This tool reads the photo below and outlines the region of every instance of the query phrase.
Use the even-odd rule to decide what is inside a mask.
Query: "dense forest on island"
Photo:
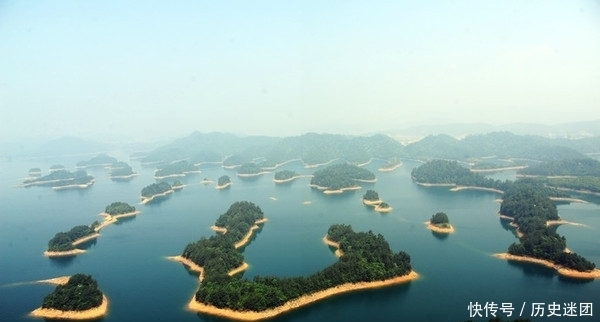
[[[67,185],[78,184],[87,184],[93,181],[94,177],[87,174],[86,170],[79,170],[72,172],[65,170],[56,170],[51,172],[47,175],[34,178],[26,179],[23,181],[23,185],[26,186],[37,185],[41,186],[58,187]]]
[[[62,170],[66,170],[65,169],[64,165],[59,164],[55,164],[49,167],[49,168],[51,172]]]
[[[455,161],[441,160],[432,160],[417,167],[412,170],[411,176],[414,181],[419,183],[442,184],[452,184],[464,186],[473,186],[505,190],[510,183],[506,181],[495,180],[484,176],[480,174],[472,172],[467,168]]]
[[[85,161],[81,161],[76,164],[77,169],[78,168],[87,168],[94,167],[109,166],[113,164],[118,162],[118,160],[117,159],[106,154],[100,154],[94,157],[93,157],[89,160]]]
[[[262,172],[262,167],[257,164],[253,162],[247,162],[243,164],[237,169],[237,173],[241,175],[253,174],[257,174],[261,172]]]
[[[142,197],[146,197],[147,198],[170,191],[172,188],[170,184],[166,182],[161,182],[157,183],[154,183],[147,186],[142,189],[141,192]]]
[[[80,238],[85,237],[96,233],[92,226],[84,225],[79,225],[74,227],[70,230],[66,232],[60,232],[55,235],[48,243],[48,251],[54,252],[58,252],[67,251],[75,249],[73,242]]]
[[[219,177],[217,182],[218,186],[222,186],[232,182],[229,176],[225,175],[224,175],[220,177]]]
[[[283,171],[279,171],[274,174],[274,179],[277,180],[286,180],[290,179],[299,175],[297,172],[290,170],[281,170]]]
[[[114,202],[112,203],[106,207],[104,212],[111,215],[116,215],[134,212],[136,211],[136,208],[124,202]]]
[[[449,225],[449,219],[446,213],[442,212],[438,212],[435,214],[431,216],[430,223],[433,225],[437,225],[441,227],[448,227]]]
[[[186,160],[181,160],[181,161],[169,163],[164,165],[159,169],[155,171],[155,178],[160,178],[170,176],[184,176],[189,173],[199,172],[199,166],[192,164]]]
[[[527,256],[547,260],[564,267],[580,271],[589,271],[595,269],[595,264],[575,253],[566,251],[566,238],[556,233],[556,227],[547,227],[546,221],[559,219],[556,206],[552,201],[531,187],[516,185],[504,194],[500,210],[501,214],[509,216],[514,218],[513,222],[518,226],[519,231],[524,234],[519,239],[519,243],[514,243],[509,246],[508,253],[520,256]]]
[[[379,197],[378,193],[376,191],[372,190],[368,189],[364,195],[363,194],[363,199],[366,200],[371,201],[375,201],[380,200]]]
[[[66,284],[62,285],[57,285],[54,291],[46,296],[43,300],[42,307],[43,308],[53,309],[65,311],[81,311],[86,310],[100,306],[104,297],[98,286],[97,281],[93,279],[90,275],[76,274],[71,276]]]
[[[116,177],[124,177],[133,175],[135,173],[130,165],[125,162],[120,161],[113,163],[110,167],[110,175],[111,179],[116,179]]]
[[[225,273],[243,262],[243,256],[233,248],[234,237],[228,242],[224,239],[230,234],[229,227],[227,233],[206,238],[186,246],[183,255],[205,268],[205,277],[195,295],[197,301],[218,307],[241,311],[260,311],[276,307],[301,296],[346,283],[365,282],[389,279],[393,277],[405,275],[411,272],[410,256],[404,252],[393,253],[382,235],[369,232],[354,232],[350,225],[332,225],[328,231],[328,239],[339,243],[344,255],[334,264],[308,277],[281,278],[273,276],[255,277],[251,280],[243,279],[238,276],[230,277]],[[232,205],[241,218],[229,215],[220,217],[217,222],[225,225],[238,224],[241,219],[244,224],[249,224],[253,219],[261,217],[263,212],[257,213],[260,208],[250,203],[243,202]],[[245,217],[241,213],[248,213]]]
[[[322,187],[334,190],[357,186],[357,180],[374,180],[375,176],[371,171],[357,166],[345,163],[341,163],[332,165],[320,170],[315,171],[310,183]]]

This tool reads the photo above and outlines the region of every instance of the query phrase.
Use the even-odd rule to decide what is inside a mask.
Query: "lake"
[[[146,205],[138,205],[141,188],[153,182],[153,168],[144,168],[136,161],[129,162],[140,175],[129,182],[111,182],[105,169],[87,170],[97,180],[90,189],[55,191],[45,187],[15,188],[31,167],[41,167],[45,175],[50,164],[62,163],[71,171],[76,163],[91,156],[66,158],[45,158],[22,160],[1,160],[0,165],[0,321],[32,321],[26,314],[40,305],[44,296],[52,291],[53,286],[28,282],[77,273],[92,274],[110,301],[109,313],[102,321],[221,321],[216,318],[186,311],[185,306],[199,285],[197,278],[178,263],[168,261],[164,257],[180,254],[187,243],[215,233],[208,228],[235,201],[247,200],[259,205],[269,220],[244,249],[245,260],[251,266],[244,274],[245,279],[260,275],[293,276],[311,274],[335,262],[337,258],[321,240],[330,225],[336,223],[351,224],[355,231],[371,231],[383,234],[394,251],[404,250],[411,255],[413,269],[421,275],[419,279],[404,285],[337,296],[278,317],[273,321],[463,321],[467,320],[488,321],[485,317],[470,318],[469,304],[493,302],[499,306],[511,304],[514,309],[511,319],[520,316],[537,321],[599,321],[600,311],[589,316],[532,317],[532,303],[543,303],[546,308],[544,316],[549,314],[547,306],[553,303],[563,306],[567,303],[600,305],[600,281],[580,281],[558,277],[552,270],[530,264],[508,262],[494,258],[492,254],[505,251],[516,238],[498,218],[497,194],[480,191],[449,192],[447,188],[428,188],[415,185],[410,178],[410,170],[419,164],[408,160],[401,167],[390,173],[376,172],[385,161],[374,161],[364,167],[376,173],[378,181],[373,184],[363,184],[362,190],[336,195],[326,195],[308,187],[310,178],[301,178],[288,184],[273,184],[273,174],[247,179],[237,178],[234,171],[215,167],[203,168],[201,174],[191,175],[182,180],[188,186],[164,200]],[[114,200],[134,204],[142,213],[136,217],[104,228],[97,240],[83,245],[87,252],[75,258],[51,259],[41,256],[48,242],[56,233],[80,224],[89,224],[101,218],[98,214]],[[596,203],[559,205],[559,213],[564,220],[582,223],[587,226],[561,226],[557,231],[566,237],[569,248],[600,266],[600,206]],[[457,233],[447,236],[437,235],[426,229],[424,223],[438,211],[446,212]],[[393,209],[391,213],[381,214],[361,204],[361,199],[366,189],[374,189]],[[220,191],[199,183],[205,177],[215,181],[223,174],[230,175],[233,183],[230,189]],[[304,169],[299,161],[280,167],[311,175],[316,169]],[[514,177],[514,172],[495,175],[502,179]],[[126,155],[115,153],[120,160],[127,160]],[[498,310],[496,315],[505,319],[507,315]]]

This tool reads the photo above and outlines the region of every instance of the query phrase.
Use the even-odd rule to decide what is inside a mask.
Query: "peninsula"
[[[443,212],[439,212],[431,216],[430,220],[426,222],[427,228],[431,230],[436,233],[447,234],[454,233],[454,228],[449,222],[447,214]]]
[[[58,284],[53,292],[45,297],[41,307],[36,309],[30,313],[30,316],[38,318],[51,319],[84,320],[97,319],[106,315],[108,310],[108,299],[98,288],[97,282],[91,276],[82,274],[76,274],[63,281],[66,279],[57,279]]]
[[[141,194],[141,203],[146,204],[161,197],[165,197],[174,192],[170,184],[166,182],[162,182],[158,183],[154,183],[147,186],[142,189]]]
[[[417,278],[418,274],[412,270],[409,255],[401,251],[396,254],[390,251],[388,244],[381,235],[377,236],[371,232],[365,233],[355,233],[349,225],[332,225],[323,240],[328,244],[338,249],[339,260],[334,264],[308,277],[279,278],[275,277],[255,277],[252,281],[236,279],[214,272],[219,268],[204,266],[204,278],[200,287],[188,304],[189,309],[196,312],[238,320],[257,320],[274,317],[295,309],[338,294],[366,289],[384,287],[407,282]],[[213,294],[223,295],[218,297]],[[359,264],[364,261],[365,265]]]

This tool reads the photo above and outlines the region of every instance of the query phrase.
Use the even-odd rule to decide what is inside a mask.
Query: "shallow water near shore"
[[[251,178],[238,178],[233,171],[215,167],[202,168],[202,173],[180,179],[187,187],[157,202],[139,205],[139,194],[143,187],[154,182],[153,168],[142,168],[138,162],[129,162],[140,175],[127,182],[112,182],[102,168],[87,171],[97,178],[95,184],[87,190],[54,190],[42,187],[14,188],[32,167],[41,167],[44,173],[51,164],[62,163],[70,170],[79,159],[42,159],[22,161],[0,161],[0,321],[31,321],[27,314],[41,304],[43,297],[54,288],[44,284],[15,284],[82,272],[93,276],[110,300],[109,314],[101,321],[220,321],[220,319],[186,311],[185,306],[198,286],[197,276],[189,273],[181,264],[170,261],[164,257],[180,254],[187,243],[215,233],[209,227],[234,201],[247,200],[260,206],[268,220],[243,250],[249,268],[244,274],[245,279],[259,275],[294,276],[311,274],[335,262],[337,257],[321,240],[332,223],[351,224],[355,231],[371,231],[383,234],[394,251],[404,250],[411,255],[413,268],[422,277],[410,283],[385,289],[364,291],[337,296],[278,317],[271,321],[400,321],[462,321],[471,319],[467,307],[470,302],[513,303],[515,319],[525,301],[526,308],[521,316],[536,321],[597,321],[600,314],[590,317],[531,317],[531,302],[551,304],[572,302],[600,304],[600,281],[582,281],[560,278],[549,269],[531,264],[508,262],[494,258],[491,254],[505,251],[517,238],[502,225],[497,215],[499,204],[494,201],[500,195],[490,192],[469,190],[452,192],[445,188],[417,186],[410,179],[410,170],[418,164],[408,160],[393,172],[377,172],[385,162],[374,161],[364,167],[376,173],[377,183],[361,183],[363,189],[330,196],[308,186],[311,178],[299,178],[287,184],[274,184],[273,173]],[[51,259],[42,256],[48,241],[57,232],[102,219],[98,214],[114,200],[134,204],[141,214],[106,227],[97,240],[80,245],[88,251],[78,257]],[[579,204],[559,205],[559,213],[563,219],[585,224],[586,227],[565,225],[558,228],[559,234],[566,236],[568,248],[600,265],[600,207],[597,203]],[[448,236],[441,236],[428,230],[423,223],[438,211],[446,211],[456,232]],[[361,199],[366,189],[374,189],[394,210],[381,214],[362,204]],[[216,190],[214,185],[201,185],[201,179],[207,178],[214,181],[223,174],[229,175],[233,183],[229,189]],[[300,162],[291,162],[279,168],[294,170],[301,174],[311,174],[317,169],[305,169]],[[495,176],[510,178],[510,172]],[[488,321],[483,317],[474,320]]]

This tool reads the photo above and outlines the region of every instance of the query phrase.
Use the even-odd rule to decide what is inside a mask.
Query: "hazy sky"
[[[0,1],[0,137],[120,134],[141,138],[166,133],[181,135],[195,131],[220,131],[254,135],[296,135],[311,131],[354,134],[431,123],[454,122],[509,123],[515,121],[553,123],[600,118],[600,2],[592,1],[325,1],[13,1]]]

